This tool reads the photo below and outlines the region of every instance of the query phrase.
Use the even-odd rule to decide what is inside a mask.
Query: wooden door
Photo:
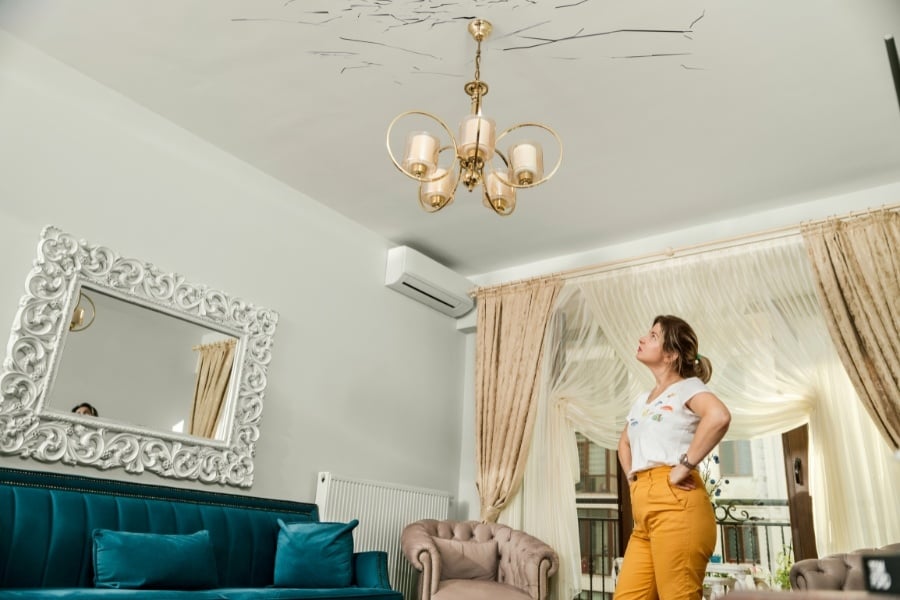
[[[813,522],[812,504],[809,487],[808,458],[808,425],[783,433],[782,440],[787,490],[791,524],[793,553],[795,561],[808,558],[818,558]]]
[[[617,470],[618,494],[617,498],[619,514],[619,540],[620,556],[624,554],[629,539],[633,529],[633,516],[631,504],[629,483],[627,476],[616,460]]]

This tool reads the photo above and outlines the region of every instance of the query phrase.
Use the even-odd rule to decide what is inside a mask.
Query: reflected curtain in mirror
[[[225,401],[233,364],[236,339],[229,339],[224,341],[196,346],[192,349],[200,353],[189,431],[191,435],[214,438],[217,426]]]

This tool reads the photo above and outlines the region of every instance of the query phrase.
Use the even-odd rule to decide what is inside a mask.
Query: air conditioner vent
[[[406,246],[400,246],[388,250],[385,282],[386,286],[414,299],[452,317],[459,317],[469,312],[474,306],[474,300],[467,294],[473,285],[469,280],[430,258]]]
[[[431,294],[423,289],[406,281],[402,281],[402,285],[403,285],[409,288],[408,294],[422,294],[443,305],[452,310],[456,308],[454,304],[434,295]]]

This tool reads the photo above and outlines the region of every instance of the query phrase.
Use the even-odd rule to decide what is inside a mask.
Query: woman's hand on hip
[[[670,484],[680,489],[688,491],[696,489],[697,485],[691,473],[691,470],[684,466],[679,464],[674,466],[670,471],[669,480]]]

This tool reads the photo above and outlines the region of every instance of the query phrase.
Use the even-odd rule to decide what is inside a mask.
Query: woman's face
[[[85,406],[79,406],[74,413],[82,415],[92,416],[92,413],[89,407]]]
[[[636,356],[638,360],[647,365],[665,364],[666,355],[663,350],[663,334],[661,324],[655,323],[649,332],[640,338]]]

